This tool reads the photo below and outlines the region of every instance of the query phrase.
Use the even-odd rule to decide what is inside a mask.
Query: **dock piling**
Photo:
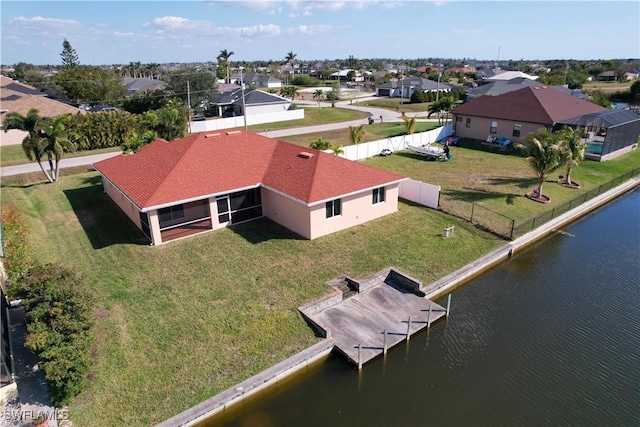
[[[387,351],[387,330],[385,329],[383,333],[383,352],[386,357]]]
[[[430,328],[431,322],[431,317],[432,307],[433,306],[429,305],[428,316],[427,324],[427,328]]]
[[[361,342],[358,346],[358,370],[361,370],[362,368],[362,346]]]
[[[446,314],[447,318],[449,316],[451,300],[451,294],[448,294],[447,301]]]
[[[409,316],[407,330],[406,338],[408,342],[410,338],[411,325],[412,321],[412,316]]]

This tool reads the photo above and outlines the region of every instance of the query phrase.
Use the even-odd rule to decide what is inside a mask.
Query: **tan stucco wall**
[[[372,190],[368,190],[358,194],[342,198],[342,212],[340,216],[330,218],[326,218],[325,203],[320,204],[312,207],[310,211],[311,229],[311,240],[334,232],[346,229],[395,212],[399,209],[397,204],[399,183],[391,186],[387,186],[385,192],[385,202],[372,205]]]
[[[514,142],[523,143],[525,137],[529,134],[539,132],[545,125],[541,124],[503,120],[498,120],[489,118],[460,115],[462,116],[454,116],[454,134],[459,137],[471,138],[486,141],[489,135],[497,137],[502,136]],[[521,124],[521,132],[519,138],[512,136],[513,132],[513,128],[515,124]],[[491,121],[498,121],[498,126],[497,131],[494,135],[490,133]],[[467,129],[466,124],[467,118],[471,118],[471,127]],[[457,117],[461,117],[461,121],[456,121]]]
[[[106,194],[119,206],[123,213],[125,213],[140,230],[141,228],[140,219],[139,215],[139,211],[137,207],[125,196],[109,181],[104,177],[102,177],[103,187]]]
[[[262,188],[261,192],[263,217],[264,216],[308,239],[312,238],[311,236],[308,207],[284,196],[264,188]]]

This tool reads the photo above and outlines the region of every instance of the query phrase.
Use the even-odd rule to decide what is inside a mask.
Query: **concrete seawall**
[[[423,292],[425,298],[432,300],[445,295],[480,274],[512,256],[518,251],[538,241],[558,229],[574,221],[623,194],[632,190],[640,185],[640,179],[634,178],[588,201],[515,240],[510,242],[460,269],[432,283],[420,286],[419,291]],[[335,346],[335,340],[328,337],[322,341],[258,374],[159,424],[158,427],[193,426],[258,392],[276,384],[287,376],[291,375],[328,356]],[[328,295],[319,298],[304,306],[318,305],[325,308],[340,302],[342,298],[339,291],[334,291]]]

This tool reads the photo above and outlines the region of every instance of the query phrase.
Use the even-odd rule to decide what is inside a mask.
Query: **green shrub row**
[[[27,326],[26,346],[38,354],[42,361],[42,368],[50,390],[53,403],[58,406],[64,405],[84,388],[90,368],[94,305],[89,289],[78,274],[71,268],[54,264],[40,265],[35,259],[32,246],[28,243],[28,228],[21,210],[12,204],[2,208],[2,227],[5,250],[3,262],[8,277],[12,284],[7,290],[11,297],[21,299],[26,312]]]
[[[27,318],[27,331],[26,346],[35,352],[42,360],[42,367],[50,390],[53,403],[57,406],[65,405],[85,387],[90,367],[91,357],[90,353],[93,340],[92,329],[94,324],[93,311],[93,301],[87,287],[80,276],[73,270],[64,266],[48,264],[32,267],[16,285],[16,296],[22,299]]]
[[[24,218],[20,209],[14,205],[7,205],[2,208],[1,222],[3,242],[4,246],[4,257],[3,263],[8,278],[12,283],[16,283],[23,275],[27,271],[34,265],[33,250],[27,239],[28,230]],[[10,296],[13,296],[10,287],[8,290]]]
[[[415,90],[412,94],[410,100],[411,103],[417,103],[432,102],[436,101],[436,92],[426,92],[419,90]],[[438,98],[447,97],[453,98],[454,102],[460,99],[463,94],[457,91],[450,91],[448,92],[440,91]]]

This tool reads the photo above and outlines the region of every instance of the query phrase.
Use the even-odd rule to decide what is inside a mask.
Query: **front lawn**
[[[260,124],[249,126],[248,129],[253,132],[263,132],[266,130],[275,130],[293,128],[316,125],[320,124],[342,122],[363,119],[367,117],[365,112],[339,108],[324,107],[320,108],[316,107],[304,107],[305,115],[303,119]]]

